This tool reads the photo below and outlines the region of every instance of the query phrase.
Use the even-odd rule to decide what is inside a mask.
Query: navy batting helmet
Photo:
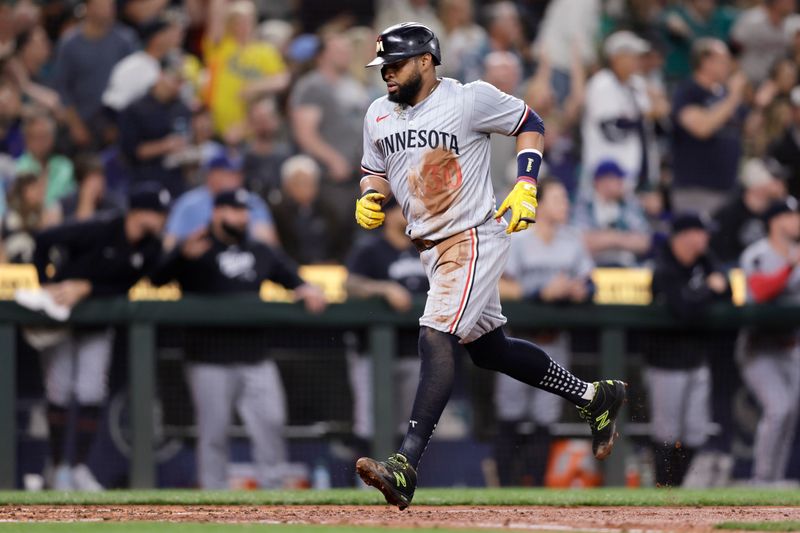
[[[428,53],[432,55],[435,65],[439,65],[441,61],[441,54],[439,42],[432,30],[425,25],[415,22],[407,22],[388,27],[379,35],[376,45],[376,51],[377,57],[367,65],[367,67],[380,66],[397,62],[409,58]]]

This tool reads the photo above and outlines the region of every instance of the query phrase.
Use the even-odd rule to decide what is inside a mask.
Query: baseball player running
[[[613,380],[585,383],[554,362],[543,350],[529,342],[505,336],[498,287],[509,250],[509,234],[526,228],[535,221],[537,176],[542,159],[544,126],[540,117],[523,102],[482,81],[463,85],[452,79],[437,77],[435,67],[441,63],[439,41],[429,28],[417,23],[404,23],[387,28],[377,39],[377,56],[368,66],[379,66],[389,94],[372,102],[365,118],[361,194],[356,203],[356,221],[367,230],[379,227],[385,218],[381,207],[393,193],[408,220],[406,233],[419,250],[430,284],[426,306],[420,321],[419,346],[421,374],[408,428],[399,451],[383,462],[361,457],[355,465],[363,481],[383,492],[387,502],[404,510],[411,502],[416,486],[416,469],[453,388],[455,359],[463,345],[477,366],[501,372],[527,384],[561,396],[576,405],[592,429],[594,457],[602,460],[610,454],[616,438],[615,419],[625,397],[625,383]],[[490,178],[489,139],[491,132],[517,137],[518,181],[497,212]],[[506,210],[511,212],[510,224],[501,219]]]

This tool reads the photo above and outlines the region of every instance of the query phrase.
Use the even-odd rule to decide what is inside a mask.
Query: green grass
[[[0,533],[98,533],[102,532],[119,533],[386,533],[387,528],[347,526],[277,525],[255,524],[207,524],[185,523],[144,522],[130,523],[44,523],[18,524],[0,523]],[[488,533],[492,531],[486,529],[478,530],[437,528],[423,529],[399,529],[391,528],[391,533]]]
[[[600,489],[578,490],[518,489],[457,489],[420,489],[415,495],[414,504],[443,506],[456,505],[503,505],[516,506],[533,505],[556,506],[734,506],[762,505],[800,506],[800,490],[754,490],[745,488],[701,490],[665,489]],[[385,505],[383,497],[375,491],[336,489],[325,491],[229,491],[219,492],[180,490],[131,491],[111,491],[98,493],[22,492],[0,492],[0,505],[119,505],[132,504],[157,505]]]
[[[781,521],[777,522],[727,522],[716,525],[716,529],[726,529],[731,530],[783,532],[793,532],[800,531],[800,521]]]

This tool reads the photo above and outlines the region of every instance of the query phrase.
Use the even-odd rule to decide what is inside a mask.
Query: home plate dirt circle
[[[619,531],[662,531],[711,532],[716,524],[728,521],[777,521],[800,520],[800,507],[565,507],[459,506],[447,507],[413,506],[404,512],[385,506],[208,506],[144,505],[44,506],[8,505],[0,507],[0,522],[147,521],[238,523],[360,525],[415,528],[422,527],[484,528],[489,529],[509,528],[520,531],[568,531],[572,530],[614,532]]]

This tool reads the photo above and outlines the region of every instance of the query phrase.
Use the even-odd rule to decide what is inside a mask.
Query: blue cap
[[[242,163],[241,158],[235,157],[231,157],[224,153],[221,153],[216,155],[207,162],[205,166],[206,170],[220,169],[238,172],[242,171]]]
[[[616,161],[612,160],[604,160],[597,165],[594,174],[594,178],[595,180],[608,177],[624,178],[626,174]]]

